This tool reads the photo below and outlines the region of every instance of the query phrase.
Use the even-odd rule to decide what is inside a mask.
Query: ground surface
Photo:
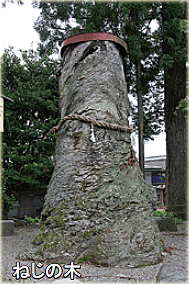
[[[133,268],[123,268],[115,267],[111,268],[107,267],[98,267],[85,264],[86,263],[81,264],[81,269],[78,269],[82,276],[81,278],[75,277],[74,283],[79,282],[87,282],[91,281],[100,282],[116,282],[120,283],[127,282],[148,282],[152,283],[156,282],[156,278],[162,266],[168,264],[172,264],[173,270],[180,264],[184,270],[187,270],[187,241],[188,239],[186,225],[186,221],[179,229],[177,232],[163,232],[165,244],[165,251],[162,257],[162,263],[154,265],[132,269]],[[12,236],[3,236],[1,241],[2,245],[2,256],[1,271],[2,281],[9,282],[17,281],[16,280],[12,275],[13,271],[12,267],[16,266],[16,261],[19,261],[17,255],[25,250],[38,232],[39,228],[27,226],[24,227],[16,228]],[[74,282],[66,278],[62,278],[62,276],[56,280],[53,278],[47,278],[46,276],[42,279],[38,279],[30,278],[22,280],[17,280],[26,283],[31,281],[34,282],[43,281],[41,282],[50,281],[55,281],[61,283]],[[20,261],[20,265],[26,265],[31,268],[32,261]],[[36,275],[39,275],[43,271],[42,267],[37,273],[36,269]],[[45,268],[49,265],[44,263],[43,268]],[[63,273],[67,272],[64,268]]]

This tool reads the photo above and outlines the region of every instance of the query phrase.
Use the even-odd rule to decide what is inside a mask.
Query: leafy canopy
[[[5,192],[8,196],[15,191],[25,191],[29,192],[38,191],[45,192],[47,186],[53,170],[53,162],[52,158],[55,150],[55,139],[54,135],[50,133],[50,129],[59,122],[59,113],[58,102],[59,98],[58,81],[61,69],[58,62],[51,59],[45,55],[39,58],[34,50],[25,51],[21,51],[21,57],[16,56],[11,48],[4,52],[2,59],[2,89],[4,95],[14,100],[14,103],[5,102],[3,142],[2,148],[3,152],[3,181]]]

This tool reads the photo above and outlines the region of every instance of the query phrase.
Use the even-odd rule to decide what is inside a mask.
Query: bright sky
[[[39,37],[37,33],[34,29],[33,26],[39,15],[39,9],[33,9],[31,5],[32,0],[26,0],[24,5],[20,5],[8,3],[5,9],[0,7],[0,55],[2,55],[4,49],[12,45],[16,53],[20,49],[27,50],[31,48],[36,49],[37,45],[37,42],[39,42]],[[151,156],[162,155],[166,155],[166,150],[165,133],[162,133],[154,139],[156,140],[145,143],[145,157]],[[135,145],[133,145],[136,152],[138,152],[138,148],[137,137],[135,137]]]
[[[1,38],[0,45],[0,54],[2,54],[5,48],[7,48],[11,45],[14,47],[15,51],[21,49],[27,50],[32,47],[34,48],[34,50],[37,46],[36,42],[39,41],[38,33],[34,30],[33,25],[34,21],[38,18],[39,14],[39,9],[33,9],[31,5],[31,0],[27,0],[23,5],[8,3],[6,4],[6,8],[0,8],[0,40]],[[32,42],[34,42],[33,46],[32,46]],[[1,2],[4,0],[0,1]]]

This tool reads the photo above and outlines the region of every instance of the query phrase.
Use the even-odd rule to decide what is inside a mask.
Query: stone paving
[[[74,277],[74,283],[88,283],[88,282],[99,283],[118,283],[133,282],[142,283],[169,282],[173,282],[177,283],[182,281],[187,282],[187,244],[188,236],[186,227],[187,221],[183,224],[178,226],[178,231],[174,232],[162,232],[164,237],[165,245],[165,250],[162,256],[162,262],[156,265],[146,266],[138,268],[112,267],[114,268],[106,267],[98,267],[91,265],[81,264],[81,269],[76,270],[81,273],[81,278]],[[2,236],[2,258],[1,269],[2,281],[13,282],[16,280],[12,275],[13,272],[12,267],[14,267],[16,263],[18,253],[23,251],[27,247],[28,247],[33,238],[38,232],[40,228],[32,227],[25,227],[15,228],[15,233],[11,236]],[[43,279],[35,280],[37,279],[30,278],[26,280],[17,280],[17,282],[36,282],[40,281],[44,282],[49,281],[54,281],[55,284],[73,283],[69,278],[65,278],[61,277],[57,279],[44,277]],[[20,261],[21,265],[27,265],[31,267],[31,261]],[[44,263],[44,267],[49,264]]]

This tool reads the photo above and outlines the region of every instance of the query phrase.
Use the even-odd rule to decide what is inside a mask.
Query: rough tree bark
[[[158,263],[161,259],[161,253],[163,249],[163,241],[157,225],[152,216],[152,208],[155,198],[155,192],[150,186],[146,185],[131,146],[130,133],[95,126],[90,123],[74,120],[67,120],[56,135],[57,142],[56,149],[56,165],[48,189],[42,214],[43,218],[43,225],[38,236],[34,240],[36,253],[35,258],[50,260],[60,261],[65,263],[71,261],[81,262],[83,261],[94,264],[107,265],[136,266]],[[68,46],[64,52],[63,71],[60,80],[60,106],[62,119],[65,115],[74,114],[86,115],[96,119],[129,127],[128,119],[129,113],[129,104],[121,55],[118,48],[113,42],[105,41],[90,41]]]
[[[178,106],[180,100],[186,97],[186,66],[179,66],[176,62],[173,69],[168,71],[168,75],[165,71],[165,117],[166,139],[166,150],[167,154],[166,167],[166,197],[167,203],[166,205],[168,212],[173,211],[177,213],[177,215],[185,220],[187,219],[187,129],[185,113],[181,110],[176,111],[176,107]]]
[[[166,167],[166,181],[167,211],[173,211],[177,213],[177,215],[185,220],[187,219],[187,134],[186,113],[181,110],[176,111],[176,108],[179,104],[180,100],[186,98],[186,41],[187,43],[186,36],[183,36],[184,33],[178,23],[187,18],[186,13],[187,10],[185,1],[178,6],[172,3],[162,3],[162,24],[164,33],[163,50],[163,54],[167,55],[172,58],[173,64],[164,68],[164,80],[165,88],[164,92],[165,96],[165,119],[166,141],[166,150],[167,154]],[[173,26],[172,30],[169,24],[176,22],[177,22],[177,26]],[[175,44],[174,49],[170,42],[170,38]],[[176,54],[179,49],[179,56]]]

